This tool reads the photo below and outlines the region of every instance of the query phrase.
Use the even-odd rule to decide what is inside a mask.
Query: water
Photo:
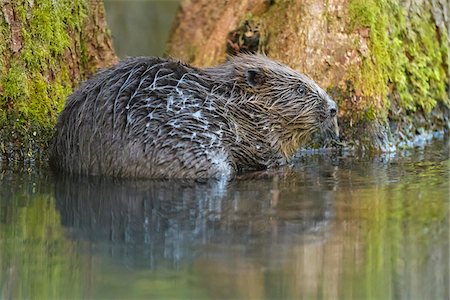
[[[450,171],[449,142],[437,142],[431,146],[404,153],[370,157],[326,153],[298,157],[294,167],[273,172],[252,174],[230,182],[128,181],[103,178],[72,178],[52,175],[44,166],[0,166],[0,297],[50,299],[73,298],[173,298],[318,299],[449,299],[449,175]]]
[[[176,14],[180,0],[104,0],[107,22],[112,34],[114,48],[118,56],[122,58],[129,56],[162,56],[166,50],[166,45]]]

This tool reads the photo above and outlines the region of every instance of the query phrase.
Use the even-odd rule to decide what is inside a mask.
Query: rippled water
[[[45,167],[1,166],[0,171],[0,298],[178,298],[313,299],[317,298],[362,299],[449,299],[449,142],[438,142],[429,147],[401,154],[366,157],[327,153],[299,157],[293,168],[244,176],[231,182],[127,181],[102,178],[66,178],[52,175]]]

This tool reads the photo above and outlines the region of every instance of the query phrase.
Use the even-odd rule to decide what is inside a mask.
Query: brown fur
[[[242,55],[232,58],[227,62],[214,68],[200,69],[176,61],[145,57],[128,59],[92,77],[70,96],[56,126],[56,132],[51,153],[51,163],[54,168],[71,173],[128,177],[167,178],[212,178],[227,177],[238,171],[250,169],[261,169],[282,165],[288,162],[296,150],[316,131],[322,128],[338,128],[335,122],[336,104],[314,81],[286,66],[259,55]]]

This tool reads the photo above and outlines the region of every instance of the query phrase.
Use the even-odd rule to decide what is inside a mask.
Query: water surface
[[[44,166],[1,165],[0,173],[0,298],[97,298],[173,298],[318,299],[449,299],[449,142],[436,142],[427,148],[402,153],[370,157],[331,153],[298,156],[294,166],[274,172],[253,174],[228,182],[150,181],[131,181],[97,178],[53,176]]]

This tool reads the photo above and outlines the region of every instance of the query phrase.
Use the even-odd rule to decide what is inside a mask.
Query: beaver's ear
[[[260,68],[256,68],[258,69],[248,69],[246,75],[246,80],[249,85],[253,87],[256,87],[262,85],[265,81],[265,77],[264,70]]]

